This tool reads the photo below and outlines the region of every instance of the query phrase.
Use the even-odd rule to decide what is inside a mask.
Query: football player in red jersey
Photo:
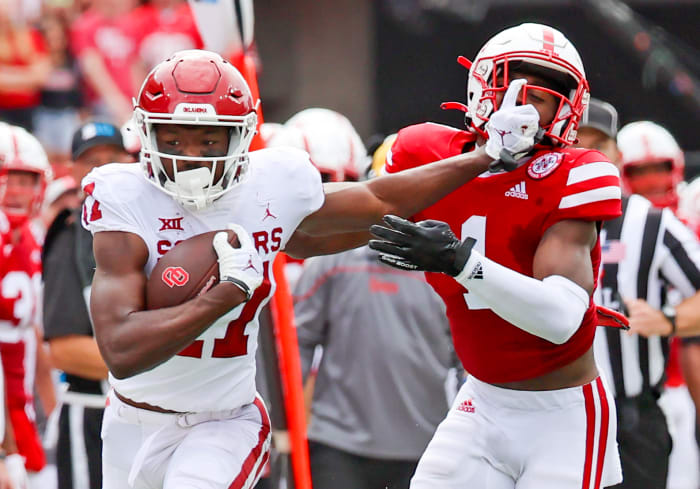
[[[37,139],[21,128],[5,124],[0,124],[0,208],[7,217],[9,230],[5,236],[0,269],[0,348],[5,375],[9,416],[17,446],[17,450],[24,460],[17,464],[13,459],[7,462],[18,486],[17,479],[26,478],[23,465],[30,473],[38,473],[45,465],[45,457],[34,422],[33,393],[35,367],[37,351],[37,338],[35,330],[38,324],[41,295],[41,251],[40,240],[33,231],[30,220],[38,215],[47,183],[51,177],[51,170],[45,153]]]
[[[394,173],[483,146],[496,163],[486,172],[432,206],[412,216],[414,223],[392,216],[385,217],[386,225],[371,227],[378,239],[369,244],[383,254],[379,259],[398,268],[426,270],[429,281],[445,302],[457,353],[470,375],[424,454],[411,484],[412,489],[444,488],[533,489],[589,489],[609,486],[622,481],[617,445],[615,405],[596,369],[592,347],[598,316],[592,297],[600,264],[599,222],[617,217],[621,211],[618,169],[599,151],[567,148],[576,140],[576,130],[590,96],[581,59],[570,41],[560,32],[546,25],[524,24],[501,31],[484,45],[472,63],[461,57],[459,61],[469,68],[466,111],[470,129],[462,131],[434,124],[422,124],[402,129],[387,158],[387,172]]]

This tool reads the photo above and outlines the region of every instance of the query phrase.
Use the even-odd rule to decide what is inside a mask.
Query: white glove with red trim
[[[228,281],[234,283],[246,293],[246,300],[250,300],[255,290],[263,283],[263,266],[262,261],[256,250],[252,240],[244,228],[236,224],[230,224],[228,228],[236,233],[240,245],[239,249],[229,245],[227,233],[221,232],[214,235],[213,246],[218,256],[220,281]]]
[[[516,106],[517,98],[522,87],[528,82],[524,79],[519,79],[511,82],[504,96],[499,109],[491,115],[485,127],[489,137],[485,147],[486,153],[495,160],[501,159],[502,150],[506,150],[513,159],[518,159],[526,154],[534,147],[540,119],[538,112],[532,104]]]

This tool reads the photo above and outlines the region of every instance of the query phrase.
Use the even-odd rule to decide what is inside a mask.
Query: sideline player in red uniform
[[[381,239],[369,243],[383,254],[381,260],[398,268],[426,270],[429,281],[446,303],[457,353],[470,375],[419,463],[410,488],[551,489],[597,489],[622,481],[616,438],[615,406],[596,370],[592,347],[598,317],[592,295],[600,263],[599,222],[621,215],[619,173],[604,155],[597,151],[566,148],[576,140],[576,129],[589,99],[588,85],[579,55],[571,43],[557,30],[540,24],[525,24],[502,31],[484,45],[473,63],[459,59],[469,70],[467,112],[471,130],[462,131],[434,124],[422,124],[401,130],[387,158],[387,172],[394,173],[483,146],[496,162],[488,172],[471,181],[436,204],[413,216],[417,224],[392,216],[385,217],[386,227],[373,225],[372,232]]]
[[[34,422],[33,393],[37,346],[35,328],[38,323],[41,300],[41,246],[31,227],[30,218],[35,217],[39,212],[47,182],[51,177],[51,170],[45,153],[39,142],[24,129],[6,124],[0,124],[0,206],[7,217],[9,230],[4,238],[0,263],[0,349],[5,376],[9,417],[14,433],[19,454],[24,457],[27,471],[37,474],[45,465],[45,456]],[[12,469],[18,479],[25,477],[20,467]]]

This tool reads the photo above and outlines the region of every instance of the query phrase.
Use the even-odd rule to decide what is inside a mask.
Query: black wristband
[[[250,300],[252,294],[249,288],[246,283],[241,280],[234,277],[223,277],[219,282],[228,282],[232,283],[238,287],[244,292],[246,297],[245,300],[246,301]]]
[[[676,309],[669,306],[664,306],[661,311],[665,318],[671,323],[672,329],[668,336],[670,337],[675,336],[677,331],[676,316]]]
[[[672,328],[671,332],[669,336],[675,336],[677,331],[676,316],[674,315],[666,318],[671,322]]]

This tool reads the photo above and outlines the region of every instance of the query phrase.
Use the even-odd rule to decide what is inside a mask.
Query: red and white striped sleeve
[[[603,221],[613,219],[621,215],[621,193],[619,169],[602,154],[596,151],[587,151],[578,157],[570,167],[566,178],[565,185],[561,191],[556,207],[550,214],[545,223],[545,229],[560,220],[571,219],[579,219],[591,221]]]

